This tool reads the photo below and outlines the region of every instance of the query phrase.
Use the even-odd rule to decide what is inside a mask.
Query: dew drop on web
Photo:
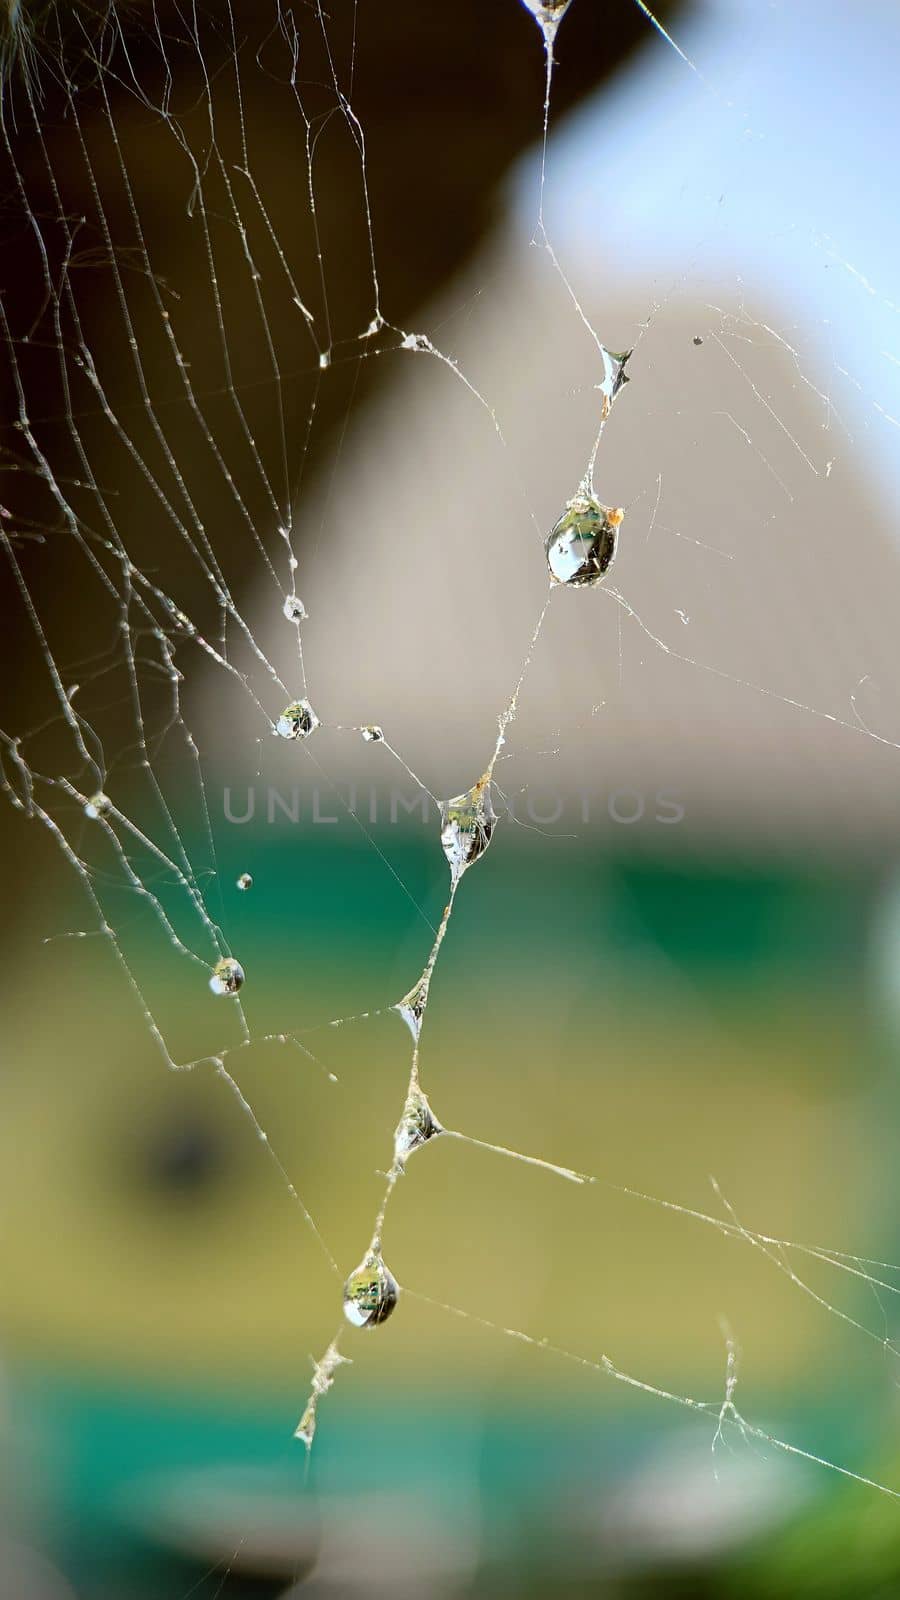
[[[424,974],[413,987],[394,1007],[409,1029],[414,1041],[418,1043],[428,998],[428,976]]]
[[[252,888],[253,884],[253,876],[248,872],[242,872],[236,880],[236,887],[242,891],[246,891]]]
[[[209,980],[209,986],[214,995],[221,996],[232,996],[237,994],[245,980],[244,970],[238,961],[232,957],[223,957],[215,965]]]
[[[395,1132],[394,1145],[395,1169],[401,1172],[408,1157],[433,1138],[444,1132],[443,1127],[435,1117],[427,1098],[415,1083],[411,1088],[405,1104],[403,1114]]]
[[[368,742],[379,742],[384,740],[384,733],[380,726],[376,725],[368,725],[361,728],[362,738]]]
[[[308,700],[300,699],[287,705],[277,720],[276,731],[280,737],[291,740],[304,739],[310,736],[319,725],[319,720]]]
[[[451,799],[441,806],[443,822],[441,833],[441,842],[451,870],[451,876],[454,883],[459,879],[464,871],[484,854],[489,844],[498,819],[492,807],[490,778],[486,773],[472,789]]]
[[[604,423],[608,418],[614,401],[621,390],[631,379],[624,368],[634,351],[614,352],[601,345],[601,352],[604,368],[604,377],[598,388],[603,397],[601,412],[601,419]]]
[[[96,820],[103,816],[108,815],[112,808],[112,803],[108,796],[102,791],[98,791],[87,800],[84,806],[84,813],[90,820]]]
[[[387,1320],[395,1308],[400,1294],[399,1286],[378,1251],[370,1250],[346,1280],[343,1295],[343,1312],[349,1323],[360,1328],[374,1327]]]
[[[286,597],[282,609],[287,620],[297,623],[307,618],[308,614],[304,605],[299,596],[293,594]]]
[[[624,516],[623,509],[606,507],[586,493],[580,493],[568,502],[565,512],[548,535],[545,546],[548,565],[553,579],[558,583],[571,586],[590,586],[599,582],[609,570],[616,554],[618,531]]]
[[[572,0],[523,0],[524,4],[536,19],[546,38],[551,43],[562,19]]]

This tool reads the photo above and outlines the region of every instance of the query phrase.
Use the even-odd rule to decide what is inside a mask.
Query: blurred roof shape
[[[834,415],[812,352],[800,364],[779,334],[779,306],[754,302],[743,284],[696,281],[664,298],[655,282],[622,278],[612,256],[575,285],[603,340],[615,349],[637,345],[598,454],[596,481],[600,499],[626,509],[616,565],[599,588],[554,592],[496,775],[504,789],[637,790],[649,805],[658,789],[680,800],[688,826],[776,846],[784,830],[826,843],[893,833],[900,715],[900,570],[888,516]],[[517,682],[548,588],[543,539],[581,480],[600,417],[600,356],[548,255],[508,228],[426,319],[428,334],[453,363],[406,349],[378,356],[397,367],[379,405],[351,419],[328,482],[299,503],[299,590],[310,614],[302,629],[310,697],[324,724],[315,753],[335,776],[385,782],[384,749],[326,727],[373,722],[436,794],[456,792],[480,776],[494,746],[498,718]],[[284,672],[294,673],[292,630],[262,584],[249,614],[255,631]]]

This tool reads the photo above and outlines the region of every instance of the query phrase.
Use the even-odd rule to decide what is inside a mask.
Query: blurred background
[[[880,1600],[900,1592],[897,1363],[896,1080],[900,1025],[898,420],[897,219],[890,198],[900,24],[893,7],[684,0],[647,13],[631,1],[570,0],[555,40],[542,234],[543,35],[521,0],[394,4],[41,6],[5,4],[2,405],[4,917],[0,1166],[0,1595],[32,1600],[332,1595],[811,1596]],[[587,1188],[457,1139],[437,1139],[413,1157],[388,1210],[384,1256],[405,1291],[387,1326],[347,1336],[310,1456],[291,1436],[339,1314],[340,1280],[366,1249],[409,1076],[410,1037],[393,1007],[421,974],[448,892],[435,806],[482,774],[547,594],[542,539],[579,485],[600,421],[598,341],[634,353],[597,456],[597,494],[625,511],[616,566],[601,589],[553,594],[495,774],[501,818],[489,852],[462,885],[432,987],[422,1046],[423,1087],[446,1127],[595,1175]],[[246,1045],[231,1001],[211,997],[200,898],[245,969]],[[307,694],[322,724],[302,745],[270,738],[287,691]],[[730,1341],[739,1350],[733,1417],[715,1440]],[[707,1415],[610,1378],[602,1358],[644,1386],[710,1404]],[[221,1050],[270,1147],[208,1061]],[[273,1152],[341,1267],[337,1279],[284,1182]],[[748,1239],[739,1230],[840,1253],[842,1262]],[[769,1443],[760,1433],[887,1488],[895,1497]],[[83,813],[98,789],[116,806],[111,830]],[[297,630],[282,608],[296,591],[309,614]]]

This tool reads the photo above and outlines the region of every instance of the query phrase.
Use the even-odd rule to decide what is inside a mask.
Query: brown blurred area
[[[397,0],[386,14],[345,2],[331,9],[324,33],[313,6],[297,12],[297,88],[314,135],[313,183],[322,256],[321,277],[309,197],[305,131],[290,79],[292,45],[276,24],[276,8],[241,1],[202,8],[194,44],[190,18],[175,5],[154,8],[132,5],[114,13],[125,40],[60,6],[42,18],[31,75],[44,140],[37,138],[29,98],[16,71],[6,91],[6,123],[32,217],[25,215],[11,161],[5,159],[0,265],[6,315],[38,446],[60,479],[78,477],[41,254],[45,248],[52,282],[63,293],[65,270],[77,301],[83,338],[136,449],[171,491],[159,445],[138,395],[105,234],[115,249],[152,404],[173,444],[191,497],[211,532],[223,566],[247,536],[213,455],[195,433],[166,348],[131,205],[132,198],[154,277],[226,461],[246,450],[220,394],[227,379],[196,208],[191,202],[194,173],[170,128],[134,90],[167,103],[204,166],[232,373],[249,426],[272,476],[281,468],[272,410],[273,373],[222,179],[211,153],[206,90],[211,85],[216,137],[255,249],[266,249],[241,162],[240,114],[245,120],[253,176],[302,298],[316,317],[312,343],[274,261],[265,260],[268,319],[284,383],[288,472],[293,493],[328,463],[349,410],[361,407],[382,380],[384,365],[347,348],[373,316],[373,291],[358,152],[336,100],[331,62],[365,132],[368,193],[384,315],[403,328],[472,255],[497,215],[499,189],[513,161],[539,136],[544,62],[534,19],[514,0],[486,6],[478,0],[433,5]],[[5,363],[0,399],[5,465],[2,500],[19,526],[47,531],[44,544],[22,547],[22,570],[51,641],[61,628],[70,660],[92,654],[104,640],[95,603],[80,602],[97,584],[17,432],[19,402],[10,361]],[[102,490],[118,522],[127,504],[127,541],[137,565],[159,566],[160,505],[105,421],[73,358],[77,351],[69,318],[66,328],[71,404]],[[628,0],[575,6],[558,41],[553,111],[560,116],[617,70],[647,34],[646,21]],[[21,733],[46,713],[48,682],[35,661],[33,628],[7,569],[2,600],[6,657],[0,726]],[[192,616],[208,603],[208,581],[186,558],[177,564],[178,601]],[[241,484],[248,510],[264,532],[273,516],[259,483]],[[96,503],[76,489],[71,499],[87,530],[101,528]],[[315,350],[337,346],[328,382],[321,383]],[[70,101],[55,62],[59,48],[79,95]],[[91,58],[96,52],[105,62],[102,94]]]
[[[502,182],[518,156],[540,136],[545,67],[539,30],[519,0],[435,4],[398,0],[386,11],[341,0],[323,23],[315,5],[289,11],[248,0],[186,8],[162,5],[17,7],[15,25],[30,47],[14,58],[5,92],[0,264],[8,353],[0,380],[0,497],[15,559],[0,562],[3,669],[0,675],[0,726],[12,739],[43,729],[25,748],[25,760],[38,771],[65,772],[87,793],[98,785],[74,750],[47,660],[49,650],[66,690],[79,683],[77,710],[120,768],[134,757],[133,708],[121,650],[123,564],[109,548],[111,526],[136,566],[209,636],[219,636],[222,620],[210,579],[187,545],[209,547],[238,607],[263,567],[257,540],[271,549],[275,526],[334,472],[348,418],[363,411],[388,377],[389,366],[359,337],[375,313],[367,206],[384,317],[404,329],[473,256],[499,215]],[[560,118],[620,67],[649,32],[631,0],[574,6],[558,39],[553,115]],[[32,829],[24,853],[19,819],[7,818],[14,831],[7,880],[13,899],[28,875],[56,872],[56,850]],[[165,689],[152,668],[141,683],[149,729],[166,718]],[[358,125],[342,114],[340,94],[351,101]],[[309,324],[295,304],[296,290],[312,315]],[[35,443],[22,436],[24,411]]]

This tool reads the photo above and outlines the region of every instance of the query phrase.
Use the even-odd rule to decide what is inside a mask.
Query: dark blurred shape
[[[138,1153],[138,1169],[141,1182],[156,1195],[177,1202],[190,1202],[203,1199],[231,1174],[231,1151],[226,1147],[218,1130],[200,1121],[187,1121],[182,1117],[178,1120],[169,1120],[149,1130]]]
[[[290,476],[295,486],[331,455],[343,420],[392,370],[355,342],[372,314],[372,285],[358,150],[337,104],[332,67],[365,132],[367,181],[383,310],[390,323],[405,327],[474,253],[497,215],[504,176],[524,149],[540,137],[544,69],[540,32],[520,0],[393,1],[389,7],[329,7],[326,36],[315,6],[293,8],[293,23],[277,22],[285,8],[248,0],[202,7],[195,36],[190,6],[9,4],[5,32],[20,41],[6,87],[0,261],[6,315],[36,439],[89,538],[103,525],[95,497],[71,486],[83,477],[65,413],[74,411],[95,475],[134,561],[175,590],[175,578],[159,559],[160,505],[100,412],[96,395],[78,374],[76,331],[68,317],[64,333],[68,374],[63,373],[41,252],[58,293],[73,289],[82,336],[137,449],[159,476],[159,447],[138,396],[128,392],[132,362],[105,239],[113,243],[150,392],[223,568],[248,535],[209,452],[183,434],[190,421],[164,345],[127,191],[129,185],[153,271],[201,397],[222,391],[222,352],[205,253],[193,209],[191,165],[158,108],[164,101],[201,163],[220,252],[217,267],[234,381],[265,460],[273,445],[271,387],[243,257],[229,233],[226,201],[209,150],[208,93],[214,103],[216,140],[246,216],[254,206],[241,171],[241,101],[252,171],[301,294],[332,342],[355,341],[324,381],[307,343],[293,346],[299,319],[274,267],[263,277],[273,338],[283,372]],[[0,388],[1,500],[25,575],[50,644],[65,636],[64,664],[94,655],[111,628],[98,582],[20,434],[16,384],[8,362]],[[552,116],[559,117],[610,76],[652,30],[632,0],[581,0],[568,11],[557,41]],[[6,658],[0,680],[0,727],[19,734],[57,709],[17,584],[4,561],[1,593]],[[328,305],[323,305],[309,197],[304,126],[289,78],[296,45],[298,93],[315,139],[314,183]],[[176,572],[179,601],[192,617],[210,603],[209,582],[182,549]],[[229,468],[236,473],[243,444],[209,400],[210,422]],[[271,526],[273,513],[259,490],[241,485],[257,527]],[[10,150],[28,196],[23,207]],[[251,558],[243,582],[258,576]]]

